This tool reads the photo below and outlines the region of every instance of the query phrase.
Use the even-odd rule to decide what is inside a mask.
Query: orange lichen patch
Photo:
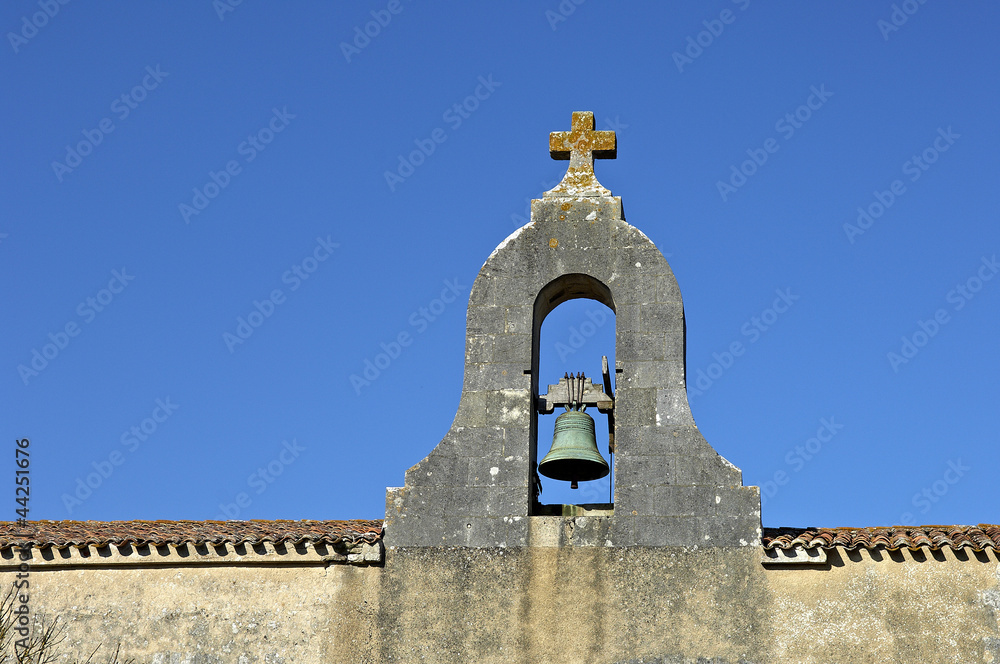
[[[548,244],[550,248],[554,248],[558,247],[558,240],[555,238],[550,238]]]
[[[46,547],[127,545],[204,544],[240,543],[257,544],[266,541],[276,543],[373,543],[382,538],[382,522],[369,520],[325,521],[302,520],[196,521],[29,521],[22,527],[13,522],[0,522],[0,549],[29,546]]]
[[[611,191],[604,187],[596,178],[592,168],[578,168],[570,167],[561,182],[554,188],[546,192],[546,196],[585,196],[590,195],[611,196]]]
[[[564,203],[560,206],[562,211],[566,211],[570,210],[572,206],[571,203]]]
[[[549,196],[582,196],[591,195],[610,196],[611,192],[602,186],[595,178],[593,164],[595,158],[616,158],[617,151],[615,131],[595,131],[593,112],[572,112],[572,130],[568,132],[550,132],[550,156],[554,159],[571,161],[562,182],[544,195]]]
[[[828,549],[836,547],[842,547],[852,550],[860,548],[867,549],[884,548],[890,550],[897,550],[902,548],[915,549],[925,546],[935,550],[948,547],[955,550],[969,548],[979,552],[989,548],[1000,551],[1000,526],[991,524],[981,524],[977,526],[939,526],[935,525],[908,527],[904,526],[859,528],[820,528],[816,529],[776,528],[764,528],[762,542],[765,549],[818,548]]]
[[[616,158],[616,137],[614,131],[594,131],[595,124],[593,112],[572,112],[572,129],[568,132],[550,132],[550,154],[553,159],[574,161],[575,156],[585,157],[592,165],[593,158]]]

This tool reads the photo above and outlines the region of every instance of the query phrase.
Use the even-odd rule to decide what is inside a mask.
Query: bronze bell
[[[598,450],[595,433],[595,424],[592,416],[578,410],[570,410],[558,416],[555,423],[553,441],[550,451],[538,465],[539,472],[547,477],[558,480],[571,482],[571,488],[576,489],[579,481],[589,481],[603,478],[609,474],[610,470],[609,466]]]

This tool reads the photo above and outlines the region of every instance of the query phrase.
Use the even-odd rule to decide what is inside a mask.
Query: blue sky
[[[764,525],[823,526],[998,522],[1000,371],[997,201],[999,8],[988,2],[766,3],[750,0],[685,3],[451,3],[197,2],[100,4],[16,0],[2,6],[3,215],[0,219],[3,325],[0,351],[3,435],[31,439],[31,519],[382,518],[385,491],[437,444],[452,422],[461,389],[467,292],[487,255],[526,218],[527,202],[559,180],[567,164],[548,158],[548,132],[568,129],[573,110],[594,110],[598,128],[618,131],[618,159],[597,162],[597,177],[623,201],[627,217],[666,254],[685,296],[689,400],[707,440],[765,492]],[[543,327],[543,377],[571,370],[599,374],[601,354],[614,355],[613,316],[599,304],[576,300],[556,310]],[[367,385],[352,380],[403,332],[411,339]],[[546,484],[548,501],[572,497]],[[607,483],[579,492],[600,500]],[[15,519],[12,460],[9,515]]]

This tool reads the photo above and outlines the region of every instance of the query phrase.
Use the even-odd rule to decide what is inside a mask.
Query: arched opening
[[[598,386],[602,384],[602,356],[607,356],[614,382],[616,328],[614,307],[610,289],[594,278],[583,274],[570,274],[555,280],[542,289],[535,303],[533,333],[532,380],[535,399],[547,391],[550,384],[556,384],[567,373],[572,375],[581,371]],[[533,513],[542,514],[561,513],[561,508],[550,506],[573,505],[608,509],[612,502],[613,466],[610,473],[601,479],[579,483],[579,489],[570,489],[570,483],[538,475],[542,490]],[[560,406],[553,414],[539,414],[537,407],[532,412],[532,467],[537,469],[537,464],[548,452],[552,443],[556,417],[566,410]],[[613,462],[608,449],[609,433],[608,416],[591,407],[585,411],[594,418],[598,451],[609,464]]]

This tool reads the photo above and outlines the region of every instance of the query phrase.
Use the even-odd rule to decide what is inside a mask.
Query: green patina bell
[[[579,481],[589,481],[599,479],[609,475],[610,467],[598,450],[595,433],[595,424],[593,418],[584,412],[572,410],[558,416],[555,423],[553,441],[550,451],[539,464],[538,469],[541,474],[553,479],[572,482],[571,487],[577,489]]]

